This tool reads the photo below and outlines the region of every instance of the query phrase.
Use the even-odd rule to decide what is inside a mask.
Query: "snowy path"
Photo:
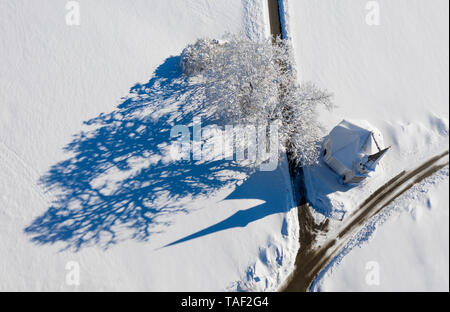
[[[328,242],[316,249],[309,249],[311,246],[311,237],[314,241],[315,234],[323,229],[323,225],[315,225],[307,205],[300,206],[298,209],[299,213],[300,229],[304,229],[300,233],[300,245],[302,246],[297,256],[296,263],[296,269],[285,287],[283,291],[307,291],[320,272],[341,250],[349,239],[364,227],[365,223],[380,212],[393,201],[415,185],[432,175],[449,164],[449,152],[447,151],[432,158],[413,169],[408,171],[403,171],[377,190],[366,200],[361,205],[348,219],[339,232],[335,237],[329,239]],[[309,240],[309,244],[305,244],[305,240]],[[305,234],[305,229],[310,232]]]

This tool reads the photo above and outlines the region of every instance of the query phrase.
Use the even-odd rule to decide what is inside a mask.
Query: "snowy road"
[[[275,37],[278,36],[282,36],[282,28],[281,24],[278,0],[268,0],[269,18],[271,35]]]
[[[65,2],[51,0],[45,5],[24,0],[0,1],[0,56],[4,64],[0,78],[0,259],[0,290],[7,291],[235,291],[239,289],[275,290],[293,269],[297,246],[296,212],[288,209],[292,207],[289,176],[285,164],[272,173],[253,175],[227,165],[172,162],[166,152],[175,115],[179,124],[191,124],[192,118],[188,115],[189,95],[195,86],[184,80],[179,69],[179,56],[185,47],[199,38],[220,38],[225,33],[242,33],[249,37],[263,36],[266,30],[262,8],[267,3],[259,0],[208,1],[162,1],[136,0],[80,1],[80,25],[68,25],[65,17],[75,12],[65,8]],[[214,224],[227,225],[221,229],[164,250],[158,248]],[[74,262],[79,268],[79,281],[67,283],[66,275]],[[249,225],[241,228],[242,220],[233,216],[244,216]],[[138,214],[148,221],[135,223]],[[141,238],[134,235],[146,227]]]
[[[377,190],[361,204],[360,208],[355,211],[348,219],[335,237],[331,238],[324,244],[316,249],[311,247],[317,233],[321,231],[326,231],[326,223],[319,225],[315,224],[311,214],[309,211],[309,206],[305,204],[298,208],[300,227],[300,248],[296,260],[296,268],[283,290],[286,291],[308,291],[311,285],[320,272],[340,251],[345,245],[348,240],[362,228],[367,221],[379,213],[394,200],[418,183],[430,176],[449,164],[449,151],[445,152],[430,159],[413,169],[408,171],[403,171]]]
[[[338,108],[331,113],[325,112],[320,116],[330,128],[343,118],[366,119],[380,130],[393,148],[380,172],[362,192],[357,188],[333,198],[355,208],[384,183],[397,168],[409,168],[448,147],[448,34],[448,1],[401,0],[397,1],[382,0],[382,25],[371,27],[365,24],[364,0],[283,1],[271,0],[190,1],[116,0],[81,1],[81,25],[70,25],[65,18],[72,13],[60,0],[47,0],[47,6],[37,1],[0,1],[0,56],[4,64],[0,78],[0,285],[0,291],[272,291],[278,289],[294,269],[300,232],[300,259],[313,259],[311,268],[301,266],[304,290],[323,273],[333,255],[342,251],[342,243],[374,214],[394,196],[447,160],[447,155],[401,184],[412,171],[406,172],[365,205],[368,215],[350,217],[356,224],[341,224],[332,230],[333,223],[316,224],[310,209],[293,203],[290,176],[284,159],[276,171],[251,175],[239,169],[222,166],[172,164],[167,158],[168,133],[176,116],[188,124],[192,121],[184,109],[190,102],[178,65],[181,51],[200,37],[219,38],[225,33],[242,33],[249,38],[264,38],[270,31],[268,4],[276,8],[272,13],[278,25],[273,32],[291,37],[301,80],[314,82],[334,92]],[[431,205],[445,205],[443,214],[433,212],[433,222],[408,223],[402,229],[419,256],[432,255],[430,262],[412,263],[383,261],[394,270],[402,265],[407,269],[392,277],[389,284],[403,290],[410,281],[406,271],[418,270],[417,283],[436,284],[448,264],[448,249],[436,260],[445,239],[428,243],[438,235],[426,233],[423,228],[442,228],[443,237],[448,235],[448,216],[448,201],[435,191]],[[73,263],[79,264],[80,281],[66,281]],[[354,262],[339,264],[345,278],[355,273]],[[185,237],[192,238],[192,233],[205,234],[167,248],[159,248]],[[381,230],[380,245],[399,232]],[[342,232],[341,238],[324,245],[320,232],[335,237]],[[111,236],[119,238],[107,248],[95,241],[96,237],[108,241]],[[407,247],[394,253],[397,240],[388,250],[394,259],[400,252],[407,258]],[[72,242],[90,242],[78,251],[66,248]],[[342,277],[331,276],[341,289],[349,290]],[[448,289],[448,279],[442,282],[432,289]],[[348,258],[366,259],[355,250]],[[145,233],[139,240],[132,234]],[[373,108],[369,116],[366,109],[369,105]],[[407,204],[417,204],[412,197]]]

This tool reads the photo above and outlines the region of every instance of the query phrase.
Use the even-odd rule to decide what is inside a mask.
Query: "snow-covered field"
[[[292,201],[286,161],[276,171],[251,175],[243,169],[218,163],[212,165],[174,164],[166,161],[164,150],[169,137],[167,120],[176,114],[183,115],[183,92],[178,81],[180,74],[177,57],[185,46],[201,37],[217,38],[228,32],[258,37],[264,33],[263,3],[258,1],[101,0],[97,1],[80,0],[80,26],[66,26],[66,1],[51,0],[35,1],[20,0],[12,1],[0,0],[0,175],[0,290],[144,290],[149,291],[206,290],[210,291],[248,289],[275,290],[291,270],[297,247],[297,223]],[[206,230],[177,244],[169,245],[206,228]],[[74,277],[79,264],[79,286]],[[84,131],[98,129],[88,134]]]
[[[180,76],[179,56],[185,46],[201,37],[220,38],[226,33],[241,33],[251,38],[260,38],[269,34],[266,0],[207,1],[203,0],[80,0],[80,26],[66,25],[67,0],[0,0],[0,224],[0,291],[101,290],[175,291],[276,290],[292,270],[298,246],[298,222],[285,158],[273,172],[256,172],[225,162],[199,163],[173,163],[168,156],[169,130],[176,121],[188,125],[192,120],[190,88],[196,87]],[[323,208],[351,212],[375,190],[401,171],[412,168],[428,158],[449,149],[448,74],[448,0],[339,0],[283,0],[288,35],[292,40],[299,79],[312,82],[334,93],[335,111],[321,111],[321,119],[328,132],[344,118],[366,123],[383,137],[381,144],[392,147],[373,176],[358,187],[343,188],[326,167],[307,168],[306,173],[310,201],[322,199]],[[448,166],[401,196],[351,240],[314,283],[314,290],[449,290],[448,210]],[[374,3],[379,3],[380,25],[367,25],[367,14],[374,14]],[[368,273],[374,273],[374,266],[379,270],[379,284],[367,283]],[[330,236],[339,226],[339,221],[333,221]],[[79,266],[79,282],[75,277]]]
[[[310,80],[334,93],[335,110],[331,112],[322,111],[321,118],[328,132],[343,119],[366,121],[383,135],[384,145],[393,147],[381,162],[381,166],[369,180],[354,188],[343,187],[329,180],[334,175],[326,168],[312,168],[306,171],[311,202],[321,199],[321,212],[326,211],[325,207],[339,211],[352,211],[375,190],[401,171],[418,165],[429,157],[449,149],[448,72],[449,68],[448,37],[448,1],[442,0],[425,1],[421,0],[376,1],[354,0],[330,1],[284,1],[287,5],[289,34],[292,39],[300,79],[306,81]],[[320,290],[448,290],[448,170],[441,173],[442,177],[429,192],[416,188],[416,193],[426,192],[429,203],[412,195],[398,200],[396,204],[406,210],[401,216],[377,227],[377,231],[369,242],[362,244],[362,248],[351,252],[337,266],[337,260],[318,282]],[[367,261],[378,261],[382,271],[380,287],[368,286],[364,283],[367,272],[365,266]],[[379,9],[379,25],[368,25],[376,11],[376,3]],[[366,240],[373,230],[369,226],[359,235]],[[416,211],[423,211],[423,218],[415,218]]]

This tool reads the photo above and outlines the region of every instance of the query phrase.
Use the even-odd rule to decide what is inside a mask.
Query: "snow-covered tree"
[[[312,164],[317,160],[319,153],[319,148],[318,144],[321,139],[322,129],[317,117],[317,106],[322,105],[331,109],[330,94],[317,88],[313,83],[298,84],[290,50],[289,42],[278,39],[274,44],[271,39],[257,41],[253,41],[243,37],[230,35],[224,41],[201,39],[184,49],[181,59],[182,72],[191,77],[195,77],[202,81],[206,98],[207,109],[223,117],[227,123],[246,125],[251,124],[256,126],[269,128],[269,124],[278,123],[279,127],[279,151],[290,151],[295,159],[303,165]]]

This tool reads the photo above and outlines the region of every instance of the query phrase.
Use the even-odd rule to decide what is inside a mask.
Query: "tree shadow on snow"
[[[190,82],[181,72],[179,65],[180,57],[170,57],[157,68],[152,79],[145,85],[135,85],[130,91],[130,95],[113,111],[84,122],[89,129],[78,133],[65,148],[71,157],[54,165],[39,182],[56,197],[49,209],[24,229],[34,242],[41,244],[62,243],[64,249],[78,249],[91,245],[99,245],[106,248],[124,239],[133,239],[145,241],[153,234],[161,231],[170,224],[170,215],[189,212],[181,201],[198,196],[206,196],[228,184],[235,184],[239,178],[234,175],[228,177],[224,172],[229,169],[245,173],[250,172],[231,161],[214,161],[199,163],[191,161],[168,161],[168,146],[171,141],[170,130],[174,124],[190,125],[193,117],[202,112],[202,126],[215,121],[204,108],[201,85]],[[241,223],[246,224],[249,213],[242,213]]]
[[[169,247],[208,235],[234,228],[242,227],[246,227],[248,224],[274,214],[285,213],[295,206],[287,206],[289,202],[286,200],[289,195],[288,190],[283,189],[285,181],[278,181],[273,179],[282,175],[279,171],[284,167],[279,166],[275,171],[258,171],[254,173],[245,180],[242,185],[236,189],[223,200],[254,199],[263,201],[263,203],[248,209],[240,210],[226,219],[199,231],[164,246]],[[288,235],[286,224],[282,224],[281,233],[284,235]]]

